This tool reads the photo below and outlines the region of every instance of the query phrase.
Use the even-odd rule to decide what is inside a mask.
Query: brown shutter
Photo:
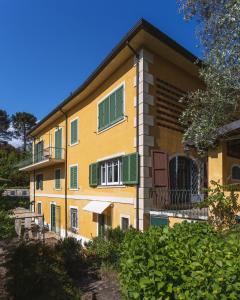
[[[167,153],[160,150],[153,150],[152,153],[152,160],[153,180],[153,186],[156,187],[168,187],[169,180],[168,169],[168,157]]]

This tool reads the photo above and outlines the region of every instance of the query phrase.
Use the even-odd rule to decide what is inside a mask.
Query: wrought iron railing
[[[43,150],[36,153],[29,158],[24,160],[18,164],[18,168],[22,168],[27,166],[30,165],[44,161],[49,159],[53,159],[60,160],[64,159],[64,149],[62,148],[53,147],[49,147],[44,149]]]
[[[203,193],[199,193],[191,190],[181,189],[154,188],[152,188],[149,193],[150,205],[151,209],[159,211],[167,211],[173,214],[173,215],[196,219],[201,218],[206,218],[208,215],[208,208],[199,204],[204,200],[205,194]]]

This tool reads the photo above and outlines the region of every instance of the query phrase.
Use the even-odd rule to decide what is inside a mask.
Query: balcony
[[[179,189],[174,190],[163,188],[152,188],[149,193],[149,197],[151,205],[150,206],[150,211],[159,212],[164,215],[189,219],[199,219],[206,220],[208,217],[208,208],[206,207],[200,208],[199,205],[203,200],[205,196],[205,194],[195,193],[191,190],[177,190]]]
[[[30,158],[25,160],[18,164],[18,167],[20,171],[30,171],[38,169],[61,163],[64,163],[65,159],[65,151],[63,148],[49,147],[47,148],[46,148],[42,151],[36,153]]]

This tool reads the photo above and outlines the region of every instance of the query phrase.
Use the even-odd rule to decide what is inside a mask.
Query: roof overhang
[[[196,76],[198,76],[198,70],[201,63],[198,58],[158,29],[142,18],[127,34],[120,42],[110,53],[97,68],[88,78],[87,80],[59,105],[38,123],[29,133],[32,136],[37,136],[48,126],[63,116],[63,112],[66,112],[88,97],[92,93],[114,72],[128,59],[133,56],[133,51],[127,46],[130,44],[132,48],[137,51],[143,47],[148,50],[161,56]]]

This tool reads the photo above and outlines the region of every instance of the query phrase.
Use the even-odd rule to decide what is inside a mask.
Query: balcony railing
[[[206,207],[200,208],[199,204],[204,200],[205,195],[200,193],[193,192],[192,190],[169,189],[165,188],[151,188],[149,194],[151,211],[152,210],[171,213],[174,216],[195,219],[206,219],[208,216],[208,208]]]
[[[44,149],[43,150],[36,153],[29,158],[19,163],[18,166],[19,169],[39,163],[52,160],[58,161],[60,160],[64,160],[64,148],[49,147]]]

